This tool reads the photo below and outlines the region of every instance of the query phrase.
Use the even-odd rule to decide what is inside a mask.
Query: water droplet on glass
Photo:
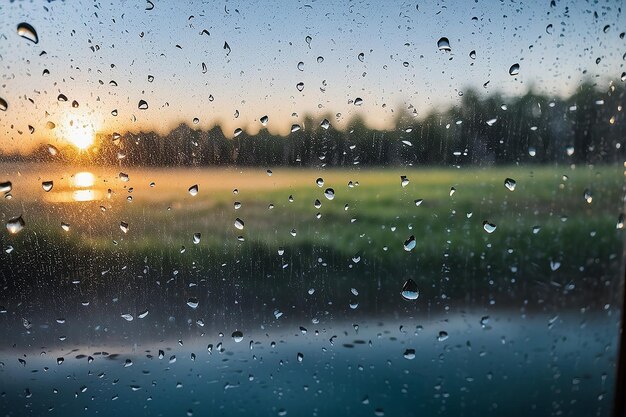
[[[476,52],[477,51],[473,50],[469,53],[469,55],[471,59],[475,59],[476,57]]]
[[[492,126],[497,122],[497,118],[493,118],[488,120],[487,119],[486,123],[488,126]]]
[[[260,123],[264,126],[266,126],[268,124],[269,118],[267,115],[265,115],[260,118]]]
[[[365,61],[364,60],[364,52],[363,54],[362,52],[358,54],[358,60],[361,62]]]
[[[48,192],[52,190],[53,186],[53,181],[43,181],[42,183],[42,187],[44,191]]]
[[[138,314],[138,318],[140,319],[144,319],[149,313],[149,311],[147,310],[145,310],[143,311]]]
[[[195,184],[190,187],[189,187],[188,191],[191,196],[195,196],[198,194],[199,190],[198,186],[199,185]]]
[[[326,130],[330,127],[330,121],[329,123],[328,119],[323,119],[321,123],[320,124],[321,127]]]
[[[513,64],[509,69],[509,73],[511,76],[515,76],[519,74],[520,66],[517,62],[516,64]]]
[[[354,105],[357,106],[361,106],[363,103],[363,99],[359,97],[357,97],[354,101]]]
[[[403,355],[404,358],[408,360],[412,360],[415,359],[416,355],[415,353],[415,349],[406,349]]]
[[[496,230],[497,226],[494,224],[487,221],[484,221],[483,223],[483,227],[486,232],[490,234],[494,232]]]
[[[327,188],[324,192],[325,197],[329,200],[333,200],[335,196],[335,193],[333,189],[331,188]]]
[[[416,246],[416,242],[415,237],[416,236],[412,235],[406,240],[405,241],[403,246],[405,251],[409,251],[413,250]]]
[[[143,100],[139,100],[138,104],[138,108],[142,110],[144,110],[148,109],[148,103],[146,101],[142,99]]]
[[[199,244],[201,240],[201,233],[194,233],[192,239],[193,243],[195,244]]]
[[[68,98],[63,94],[59,94],[57,98],[58,101],[63,102],[67,102]]]
[[[291,132],[293,133],[299,131],[301,129],[300,125],[296,124],[293,124],[291,128]]]
[[[194,123],[192,124],[198,124],[199,122],[199,118],[195,117],[197,118],[193,118],[192,122]]]
[[[244,336],[242,332],[240,331],[235,331],[232,333],[232,337],[235,342],[238,343],[242,341]]]
[[[70,225],[68,223],[62,222],[61,224],[61,228],[66,232],[68,232],[70,229]]]
[[[190,308],[195,309],[198,307],[199,303],[197,298],[194,298],[192,297],[188,299],[187,304]]]
[[[133,320],[133,316],[130,314],[128,313],[124,313],[126,314],[122,314],[121,317],[127,321],[129,321],[129,322]]]
[[[234,223],[234,225],[237,229],[242,230],[243,230],[244,226],[244,221],[239,218],[237,218]]]
[[[324,59],[322,56],[318,56],[317,59],[317,63],[321,63],[320,64],[324,61]]]
[[[419,296],[419,291],[416,283],[411,279],[407,279],[402,288],[401,293],[402,298],[408,301],[416,300]]]
[[[401,185],[403,188],[407,186],[409,183],[409,178],[403,175],[399,178],[401,178]]]
[[[5,111],[7,110],[8,106],[8,104],[6,100],[2,98],[0,98],[0,110]]]
[[[120,224],[120,228],[123,233],[128,233],[129,229],[129,224],[123,221]]]
[[[437,45],[439,50],[448,52],[451,51],[450,43],[449,42],[448,38],[444,37],[442,37],[438,40]]]
[[[322,179],[321,177],[316,179],[316,183],[318,187],[323,187],[324,183],[323,177]]]
[[[438,335],[437,340],[440,342],[442,342],[448,339],[449,337],[448,333],[445,331],[440,331]]]
[[[536,149],[534,147],[530,147],[529,146],[528,151],[529,156],[533,157],[536,156]]]
[[[451,187],[449,193],[449,195],[450,197],[454,195],[456,191],[456,188],[455,187]]]
[[[6,227],[7,231],[11,234],[16,234],[20,232],[25,226],[25,223],[21,216],[11,219],[6,223]]]
[[[504,186],[510,191],[514,191],[516,187],[516,182],[515,180],[510,178],[506,178],[504,182]]]
[[[585,189],[584,191],[584,195],[583,196],[585,201],[589,204],[591,204],[593,199],[591,191],[589,189]]]
[[[417,199],[414,201],[415,205],[419,207],[423,202],[423,199]]]
[[[303,71],[304,69],[304,62],[300,61],[299,63],[298,61],[297,68],[298,70]]]
[[[566,152],[568,156],[572,156],[575,152],[575,150],[574,146],[570,145],[569,144],[566,148]]]
[[[17,25],[17,34],[22,37],[36,44],[38,43],[38,36],[36,31],[34,27],[27,23],[23,22]]]
[[[298,91],[302,92],[304,88],[304,83],[302,82],[300,82],[296,84],[296,87]]]
[[[9,193],[12,189],[12,184],[10,181],[6,181],[4,182],[0,182],[0,193]]]

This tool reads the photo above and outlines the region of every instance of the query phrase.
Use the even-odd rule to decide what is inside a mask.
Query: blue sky
[[[196,116],[204,129],[219,123],[227,134],[238,127],[253,132],[262,126],[257,120],[267,113],[270,131],[286,134],[293,123],[301,122],[303,114],[333,114],[332,123],[340,126],[353,115],[360,113],[371,127],[389,127],[396,112],[415,107],[419,115],[459,102],[461,93],[471,87],[487,94],[499,91],[509,96],[525,92],[530,86],[549,95],[569,94],[583,78],[596,79],[600,87],[607,87],[609,80],[618,80],[625,67],[626,40],[618,36],[626,30],[626,20],[619,10],[619,1],[579,2],[521,1],[414,1],[273,1],[169,2],[153,0],[154,8],[146,11],[147,1],[105,3],[86,1],[0,4],[0,95],[10,106],[0,114],[0,127],[6,148],[25,147],[41,140],[62,141],[78,129],[85,132],[153,129],[165,132],[182,121],[191,124]],[[36,28],[40,40],[37,45],[16,35],[16,25],[26,21]],[[448,37],[452,50],[447,52],[437,49],[438,38]],[[510,77],[508,69],[519,62],[520,74]],[[141,98],[149,104],[147,111],[136,108]],[[57,102],[60,92],[68,97],[69,102]],[[351,103],[356,98],[364,99],[360,107]],[[45,129],[48,121],[55,123],[56,129]],[[78,101],[79,108],[71,108],[72,99]],[[35,134],[28,134],[28,125],[35,127]],[[226,41],[231,48],[230,54],[223,47]],[[468,55],[475,49],[475,60]],[[304,83],[302,92],[295,86]],[[41,75],[47,68],[51,75]]]

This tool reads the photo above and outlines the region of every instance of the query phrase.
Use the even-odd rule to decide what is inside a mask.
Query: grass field
[[[250,290],[259,301],[304,291],[322,281],[330,300],[350,300],[349,288],[360,285],[360,298],[376,299],[398,292],[406,278],[413,278],[427,297],[480,298],[486,300],[503,293],[513,298],[528,297],[541,299],[547,292],[561,293],[569,288],[606,293],[616,290],[622,255],[622,231],[615,228],[623,206],[623,171],[618,167],[525,167],[323,170],[275,168],[271,176],[262,169],[142,169],[96,170],[85,167],[33,166],[1,166],[0,175],[13,183],[12,198],[2,203],[3,222],[22,213],[26,226],[17,236],[2,232],[3,247],[13,246],[12,253],[1,252],[1,273],[7,289],[28,293],[50,289],[47,277],[86,278],[80,288],[106,286],[108,291],[137,291],[147,295],[151,290],[126,282],[126,275],[149,277],[146,286],[181,275],[197,281],[207,279],[212,291],[222,292],[224,297],[241,286]],[[93,172],[93,185],[77,187],[76,172]],[[54,180],[53,190],[46,194],[40,185],[43,180]],[[407,252],[402,245],[413,234],[415,249]],[[513,192],[503,185],[507,177],[517,181]],[[492,234],[483,229],[484,220],[498,226]],[[197,183],[200,191],[193,197],[187,189]],[[329,201],[323,193],[333,187],[335,198]],[[245,223],[242,231],[233,226],[237,217]],[[585,189],[592,193],[591,204],[584,199]],[[128,234],[119,229],[122,221],[129,225]],[[84,196],[97,198],[92,201],[73,201]],[[201,233],[200,243],[193,243],[194,233]],[[401,184],[401,175],[410,179],[405,188]],[[128,174],[128,181],[120,180],[120,171]],[[69,232],[61,229],[62,222],[69,224]],[[316,183],[317,177],[325,181],[321,188]],[[322,203],[319,209],[314,206],[316,198]]]

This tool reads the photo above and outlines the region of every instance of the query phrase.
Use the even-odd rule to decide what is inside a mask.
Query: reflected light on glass
[[[95,176],[90,172],[80,172],[75,174],[73,180],[73,184],[75,187],[84,188],[93,186],[95,182]]]

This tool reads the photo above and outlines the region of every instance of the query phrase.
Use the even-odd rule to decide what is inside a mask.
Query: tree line
[[[542,163],[568,162],[575,163],[599,163],[620,161],[625,157],[619,143],[626,135],[623,106],[625,91],[623,83],[618,82],[601,92],[592,83],[584,83],[568,98],[552,98],[529,91],[521,96],[506,98],[497,93],[482,98],[475,90],[466,91],[459,104],[439,112],[432,110],[424,119],[406,111],[397,114],[394,129],[383,131],[368,129],[360,116],[354,117],[343,131],[333,127],[333,118],[328,115],[329,127],[323,120],[305,116],[300,128],[285,137],[274,135],[264,128],[256,136],[243,132],[235,138],[225,137],[219,126],[205,132],[182,124],[163,137],[153,132],[129,133],[118,135],[98,135],[94,148],[78,157],[76,150],[69,147],[53,157],[43,145],[31,154],[20,158],[32,160],[72,162],[79,158],[100,165],[147,166],[213,166],[230,165],[253,166],[335,166],[440,165]],[[20,157],[3,155],[4,160]]]

